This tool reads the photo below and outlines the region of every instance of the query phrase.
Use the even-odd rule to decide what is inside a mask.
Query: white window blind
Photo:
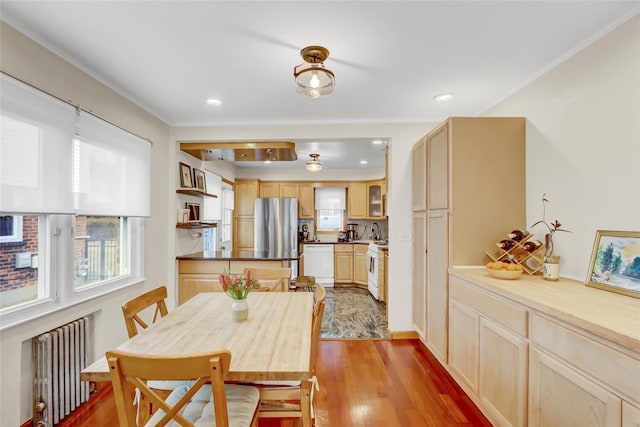
[[[73,213],[72,172],[72,142],[76,120],[74,107],[6,75],[1,73],[0,78],[0,212],[9,213],[41,213],[58,214]]]
[[[220,221],[222,218],[222,178],[218,175],[205,170],[206,189],[208,194],[212,194],[217,196],[218,198],[204,197],[203,202],[203,220],[208,221]]]
[[[316,210],[346,210],[346,189],[342,187],[321,187],[315,189],[315,206]]]
[[[76,212],[81,215],[142,217],[150,215],[150,158],[151,148],[150,143],[105,121],[81,110],[78,123],[78,131],[74,144],[74,166],[75,170],[74,189],[76,196],[75,204]]]

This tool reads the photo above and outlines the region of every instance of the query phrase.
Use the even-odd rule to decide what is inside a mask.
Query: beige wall
[[[147,279],[145,283],[33,320],[0,332],[0,426],[17,426],[32,416],[31,351],[30,338],[57,326],[85,315],[93,315],[95,319],[93,326],[94,343],[91,357],[103,354],[105,350],[122,342],[127,337],[120,308],[122,302],[146,289],[165,283],[173,284],[168,275],[169,267],[174,261],[174,254],[169,249],[169,237],[176,233],[169,225],[168,212],[169,194],[175,194],[168,170],[169,140],[169,127],[164,123],[13,29],[1,22],[0,61],[2,71],[54,95],[90,110],[103,118],[153,142],[152,155],[152,217],[145,221],[145,237],[146,255],[145,270]]]
[[[557,233],[554,242],[561,257],[561,275],[580,281],[585,281],[596,230],[640,230],[640,17],[637,16],[587,47],[486,112],[486,116],[523,116],[527,118],[526,185],[527,227],[542,218],[541,194],[546,193],[549,200],[547,220],[558,220],[573,233]],[[531,230],[543,236],[544,229],[537,227]]]

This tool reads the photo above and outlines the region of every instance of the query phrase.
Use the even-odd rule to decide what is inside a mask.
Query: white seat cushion
[[[168,391],[173,390],[179,386],[187,384],[185,385],[189,386],[193,381],[171,380],[151,380],[146,383],[151,389]]]
[[[229,422],[229,427],[245,427],[250,426],[260,398],[258,389],[254,387],[231,384],[225,384]],[[198,390],[189,403],[182,408],[180,414],[188,420],[199,427],[215,427],[216,423],[213,402],[212,391],[210,385],[205,385]],[[187,392],[188,385],[182,385],[174,389],[167,399],[167,403],[172,406]],[[165,414],[162,410],[158,410],[145,425],[148,426],[154,426]],[[166,426],[180,426],[174,421],[170,421]]]
[[[278,386],[282,386],[297,387],[301,385],[301,381],[286,381],[270,380],[267,380],[263,381],[254,381],[250,383],[246,383],[246,384],[251,385],[259,385]]]

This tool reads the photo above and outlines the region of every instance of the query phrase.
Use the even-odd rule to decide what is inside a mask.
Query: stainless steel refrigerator
[[[298,222],[298,200],[295,198],[255,198],[254,223],[254,251],[258,252],[266,257],[279,257],[297,255],[298,234],[297,232]]]

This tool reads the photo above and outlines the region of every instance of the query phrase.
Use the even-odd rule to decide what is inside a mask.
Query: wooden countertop
[[[580,282],[561,278],[558,282],[544,281],[541,276],[523,274],[519,280],[503,280],[489,277],[484,267],[453,267],[448,270],[452,275],[471,282],[510,299],[595,334],[636,352],[640,351],[640,299],[635,298],[587,286]]]
[[[285,253],[275,253],[255,251],[217,251],[212,253],[206,252],[201,252],[175,257],[179,260],[207,260],[230,261],[292,261],[299,260],[302,256],[302,254],[296,251],[292,251]]]

